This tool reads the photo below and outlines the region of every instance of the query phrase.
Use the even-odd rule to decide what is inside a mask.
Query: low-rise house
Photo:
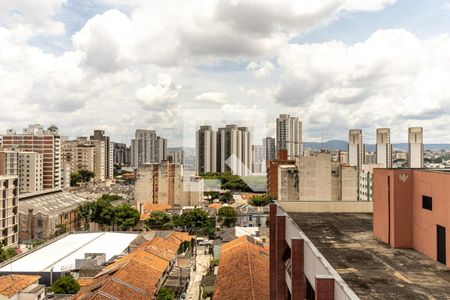
[[[252,300],[269,299],[269,248],[253,238],[247,236],[243,236],[222,246],[215,289],[213,296],[213,300],[243,299]]]
[[[267,227],[267,221],[269,217],[269,206],[253,206],[246,204],[238,206],[236,209],[237,211],[237,219],[236,226],[243,227]]]
[[[151,240],[143,243],[130,253],[118,259],[114,262],[106,267],[98,274],[92,278],[80,278],[79,280],[83,286],[79,292],[72,298],[73,300],[106,299],[129,299],[138,300],[153,299],[163,285],[165,281],[176,265],[177,259],[177,255],[183,252],[186,247],[186,243],[190,243],[194,237],[186,233],[176,232],[156,232]]]
[[[32,275],[25,275],[11,274],[11,275],[0,276],[0,300],[40,300],[46,298],[46,292],[45,285],[39,284],[40,276]]]

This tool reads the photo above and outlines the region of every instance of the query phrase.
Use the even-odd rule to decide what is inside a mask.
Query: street
[[[200,299],[200,288],[202,277],[207,273],[210,263],[211,257],[212,256],[208,254],[204,255],[206,247],[202,246],[197,246],[196,271],[192,270],[191,272],[190,281],[186,294],[186,299],[191,300],[195,300]]]

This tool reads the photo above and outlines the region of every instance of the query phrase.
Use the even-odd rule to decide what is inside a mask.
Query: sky
[[[274,135],[277,114],[287,113],[303,121],[304,141],[346,139],[350,128],[362,128],[365,142],[374,143],[376,127],[390,127],[392,142],[407,142],[407,127],[423,126],[425,143],[450,143],[450,1],[374,0],[157,0],[1,0],[0,8],[0,133],[14,127],[18,132],[29,124],[58,125],[61,134],[71,137],[90,135],[94,129],[102,129],[117,142],[129,142],[137,128],[154,129],[161,136],[168,138],[168,147],[192,146],[183,129],[187,120],[197,120],[201,116],[211,116],[202,123],[219,121],[261,127],[255,120],[265,120],[267,136]],[[258,136],[253,143],[260,143]]]

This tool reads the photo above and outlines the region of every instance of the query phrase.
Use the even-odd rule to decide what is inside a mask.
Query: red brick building
[[[412,248],[450,267],[450,239],[447,234],[450,229],[450,201],[449,197],[450,187],[450,172],[421,169],[375,169],[373,179],[373,199],[374,203],[373,222],[373,232],[375,237],[395,248]]]

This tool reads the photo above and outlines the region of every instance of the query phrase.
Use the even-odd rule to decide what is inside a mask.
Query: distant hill
[[[323,148],[330,150],[337,150],[346,151],[348,144],[346,141],[338,140],[331,140],[323,143]],[[450,144],[425,144],[425,150],[450,150]],[[304,147],[314,149],[322,149],[322,143],[314,142],[304,142]],[[393,148],[405,151],[409,148],[407,143],[396,143],[398,144],[393,144]],[[371,152],[375,151],[375,144],[365,144],[366,148],[366,151]]]

